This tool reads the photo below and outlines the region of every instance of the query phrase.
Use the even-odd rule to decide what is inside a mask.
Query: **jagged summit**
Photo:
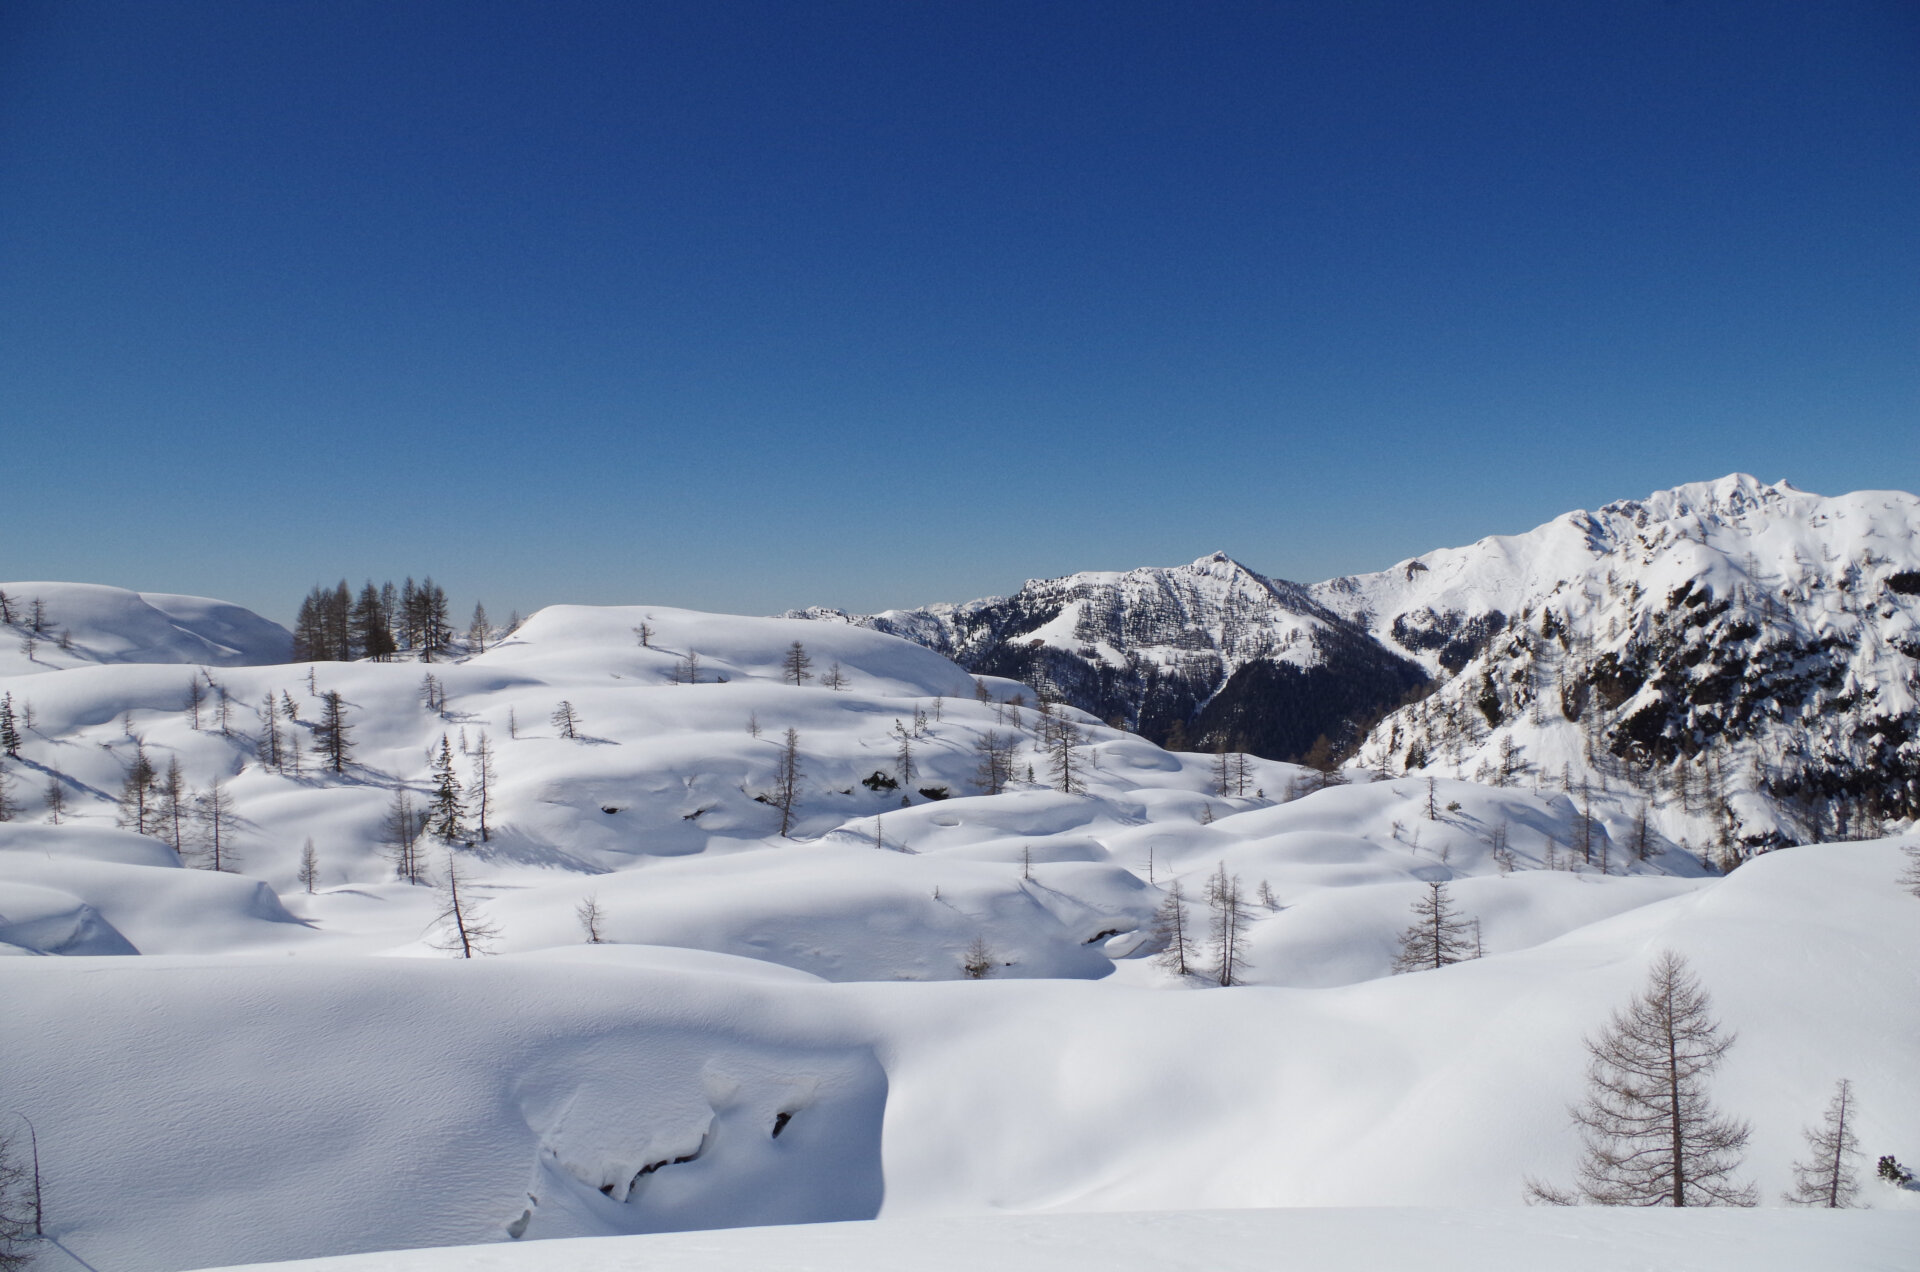
[[[1312,588],[1316,598],[1450,681],[1431,699],[1384,720],[1361,749],[1363,761],[1383,768],[1434,766],[1470,773],[1513,766],[1673,793],[1679,823],[1725,850],[1844,832],[1850,819],[1911,817],[1920,809],[1920,671],[1920,498],[1901,492],[1871,491],[1828,497],[1737,474],[1558,517],[1531,531],[1428,553],[1386,571],[1333,580]]]
[[[977,672],[1021,680],[1172,746],[1231,744],[1274,757],[1305,756],[1321,739],[1350,740],[1369,721],[1425,681],[1415,664],[1381,648],[1363,629],[1320,603],[1301,585],[1261,575],[1223,552],[1213,552],[1187,565],[1087,572],[1030,581],[1013,596],[859,616],[819,609],[794,612],[792,616],[855,623],[925,644]]]

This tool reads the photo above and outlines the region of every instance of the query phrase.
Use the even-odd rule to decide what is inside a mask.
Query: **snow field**
[[[1747,1172],[1773,1202],[1837,1078],[1856,1082],[1862,1149],[1920,1158],[1920,1098],[1908,1078],[1920,1045],[1920,932],[1895,843],[1824,845],[1767,854],[1722,880],[1683,852],[1627,863],[1620,807],[1609,808],[1612,873],[1543,869],[1570,853],[1577,810],[1565,794],[1451,781],[1415,779],[1366,780],[1279,802],[1304,771],[1257,760],[1246,797],[1212,794],[1212,756],[1176,755],[1087,721],[1086,795],[1053,792],[1029,731],[1008,794],[974,795],[975,739],[1013,731],[1005,683],[981,704],[966,674],[928,650],[851,626],[624,608],[546,610],[489,653],[455,664],[318,664],[315,679],[348,700],[356,760],[347,773],[276,774],[254,759],[255,703],[286,690],[312,722],[304,665],[218,669],[234,701],[233,737],[183,713],[188,666],[98,666],[0,679],[37,711],[12,774],[27,815],[1,828],[0,966],[0,1104],[28,1111],[40,1128],[51,1226],[64,1246],[98,1267],[159,1269],[522,1238],[504,1268],[545,1239],[757,1224],[1066,1210],[1113,1212],[1073,1240],[1095,1249],[1184,1231],[1230,1268],[1269,1221],[1279,1241],[1339,1219],[1127,1216],[1117,1212],[1230,1207],[1519,1206],[1522,1177],[1567,1178],[1577,1147],[1564,1108],[1580,1094],[1584,1038],[1635,992],[1661,948],[1686,954],[1738,1042],[1713,1087],[1718,1103],[1755,1124]],[[458,848],[469,897],[501,930],[499,957],[457,962],[432,948],[435,891],[396,881],[379,829],[395,783],[424,803],[430,749],[485,729],[499,764],[491,841]],[[167,846],[113,827],[111,804],[137,736],[160,766],[177,757],[194,787],[227,780],[241,876],[180,868]],[[1153,965],[1152,915],[1176,878],[1204,934],[1206,879],[1224,864],[1253,900],[1246,988],[1207,989]],[[1382,1241],[1466,1223],[1515,1260],[1561,1250],[1567,1232],[1632,1255],[1657,1239],[1641,1220],[1513,1210],[1382,1221]],[[1486,959],[1404,977],[1386,971],[1425,881],[1447,880],[1460,913],[1481,920]],[[806,776],[792,839],[766,803],[783,729],[796,728]],[[851,680],[845,692],[779,683],[781,657],[794,638]],[[1795,1250],[1812,1218],[1723,1216],[1733,1249],[1760,1232]],[[1009,1240],[1064,1257],[1064,1238],[983,1228],[951,1239],[989,1259]],[[1847,1232],[1833,1267],[1876,1256],[1889,1220],[1873,1215]],[[876,792],[860,779],[895,772],[896,722],[914,732],[915,780]],[[885,1224],[848,1235],[844,1267],[895,1249]],[[68,818],[47,826],[32,794],[54,772],[68,784]],[[961,981],[961,957],[981,937],[998,963],[992,980]],[[546,718],[564,697],[581,715],[583,739],[559,739]],[[610,945],[585,946],[575,910],[591,897]],[[307,836],[322,858],[316,894],[294,881]],[[421,705],[425,673],[445,685],[444,712]],[[674,684],[688,649],[700,653],[701,684]],[[1509,874],[1490,852],[1502,824],[1515,858]],[[1920,1195],[1868,1189],[1885,1209]]]

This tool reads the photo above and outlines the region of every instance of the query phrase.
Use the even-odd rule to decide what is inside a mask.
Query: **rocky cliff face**
[[[1412,660],[1385,649],[1366,630],[1323,606],[1299,585],[1264,577],[1219,552],[1186,566],[1086,573],[1029,582],[1013,596],[863,616],[818,609],[797,612],[797,616],[856,623],[926,644],[976,672],[1017,679],[1174,748],[1208,748],[1221,744],[1274,758],[1299,759],[1320,746],[1322,755],[1357,741],[1369,723],[1425,686],[1429,675]]]
[[[1740,475],[1567,515],[1527,533],[1427,554],[1380,573],[1333,580],[1311,589],[1317,599],[1446,678],[1435,695],[1382,720],[1361,746],[1359,762],[1387,769],[1430,767],[1498,780],[1617,782],[1639,789],[1685,836],[1734,854],[1764,845],[1852,835],[1920,812],[1920,500],[1900,492],[1863,492],[1829,499]]]

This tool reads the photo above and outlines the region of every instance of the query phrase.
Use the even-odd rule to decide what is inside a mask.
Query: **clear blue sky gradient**
[[[1911,3],[798,3],[107,3],[13,0],[0,8],[0,578],[65,578],[224,596],[284,619],[311,583],[433,573],[460,606],[635,601],[762,613],[809,602],[871,608],[1005,592],[1030,576],[1185,561],[1219,547],[1264,571],[1309,582],[1735,469],[1821,491],[1920,486],[1920,7]]]

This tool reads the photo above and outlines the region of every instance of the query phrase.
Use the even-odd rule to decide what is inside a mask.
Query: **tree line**
[[[428,662],[454,654],[457,636],[445,591],[427,575],[418,585],[410,576],[397,588],[390,580],[377,587],[369,579],[355,596],[344,579],[332,587],[316,585],[301,602],[294,625],[293,662],[370,660],[386,661],[403,652]],[[464,652],[482,653],[494,635],[483,604],[476,604],[465,633]]]

